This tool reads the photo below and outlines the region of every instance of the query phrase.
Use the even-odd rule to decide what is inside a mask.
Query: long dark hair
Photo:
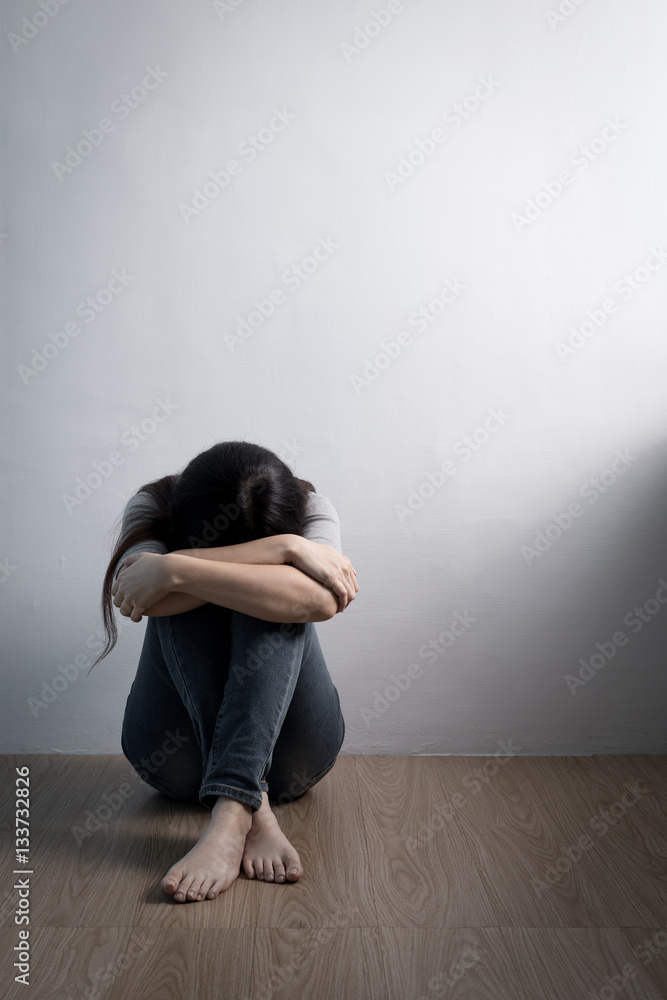
[[[102,652],[90,669],[110,653],[117,641],[118,631],[113,613],[112,590],[117,562],[128,548],[139,542],[158,539],[166,545],[167,551],[238,544],[277,534],[302,534],[308,493],[317,491],[310,482],[295,477],[290,469],[276,454],[261,446],[243,441],[220,442],[194,457],[181,472],[144,484],[136,493],[146,493],[154,500],[155,514],[136,516],[121,526],[104,578],[101,603],[106,643]]]

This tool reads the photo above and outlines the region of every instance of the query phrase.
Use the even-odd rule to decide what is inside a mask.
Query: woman
[[[144,781],[167,795],[211,807],[211,821],[195,846],[167,872],[160,885],[178,902],[211,899],[228,888],[243,868],[246,877],[278,882],[297,881],[303,873],[298,854],[281,831],[269,804],[300,798],[333,767],[346,731],[337,693],[325,663],[313,624],[343,611],[358,592],[355,569],[341,550],[338,517],[332,505],[268,449],[247,442],[222,442],[197,455],[181,472],[144,485],[125,507],[121,532],[104,579],[102,604],[107,643],[96,663],[111,651],[118,636],[111,603],[134,622],[148,618],[139,665],[125,708],[121,742],[124,754]]]

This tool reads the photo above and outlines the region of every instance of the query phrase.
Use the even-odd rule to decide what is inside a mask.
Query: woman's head
[[[195,548],[236,544],[276,534],[301,533],[306,506],[306,492],[312,485],[296,478],[286,464],[270,450],[248,442],[231,441],[216,444],[198,455],[185,467],[173,486],[170,504],[171,526],[170,549]]]
[[[167,551],[234,545],[277,534],[302,534],[308,493],[316,491],[312,484],[294,476],[291,470],[275,453],[261,446],[241,441],[220,442],[197,455],[179,473],[145,484],[136,492],[149,494],[156,512],[124,521],[104,578],[102,596],[102,609],[106,640],[105,647],[93,666],[112,650],[117,640],[117,628],[113,613],[112,590],[117,562],[132,545],[151,539],[158,539],[166,545]]]

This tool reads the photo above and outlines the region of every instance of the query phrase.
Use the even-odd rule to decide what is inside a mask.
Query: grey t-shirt
[[[307,505],[303,536],[311,541],[329,545],[342,554],[339,519],[336,510],[328,499],[321,494],[309,492],[307,496]],[[139,492],[131,497],[124,510],[122,526],[123,534],[129,528],[135,526],[155,511],[155,504],[151,495],[145,492]],[[114,574],[114,580],[120,571],[122,558],[134,552],[151,552],[159,554],[166,554],[168,550],[163,542],[155,539],[139,542],[125,550],[117,562]]]

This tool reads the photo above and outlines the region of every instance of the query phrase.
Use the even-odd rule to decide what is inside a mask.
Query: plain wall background
[[[666,9],[661,0],[567,2],[535,0],[394,3],[308,0],[193,3],[6,0],[1,20],[5,204],[0,218],[5,338],[2,396],[5,477],[2,500],[3,752],[120,752],[119,728],[146,626],[117,616],[121,635],[114,652],[89,675],[75,668],[97,656],[100,590],[117,520],[128,498],[145,482],[178,470],[216,440],[245,438],[273,449],[331,500],[340,516],[344,549],[358,572],[361,591],[348,611],[316,627],[347,719],[343,753],[490,754],[509,746],[527,754],[664,753],[666,609],[664,523],[667,494],[665,289],[667,236],[664,121]],[[274,288],[285,300],[239,344],[228,338]],[[88,323],[78,305],[108,287],[114,269],[132,276]],[[66,172],[55,165],[106,117],[113,128]],[[337,244],[297,288],[285,275],[321,241]],[[508,415],[467,460],[460,442],[483,424],[492,408]],[[447,281],[464,290],[421,330],[414,313],[437,298]],[[115,453],[118,465],[74,507],[63,499]],[[424,647],[455,621],[457,613],[471,625],[428,662]],[[117,102],[141,83],[150,67],[161,80],[123,112]],[[173,412],[137,439],[128,429],[149,419],[161,399]],[[233,158],[241,167],[225,189],[205,184]],[[566,680],[597,652],[590,679],[572,691]],[[251,162],[238,149],[248,136],[271,138]],[[553,519],[575,502],[581,512],[560,535]],[[557,350],[587,318],[596,315],[567,356]],[[456,470],[436,487],[427,478],[449,459]],[[293,116],[280,132],[259,132],[276,124],[275,108]],[[640,628],[623,622],[634,607],[647,605]],[[516,221],[539,194],[532,220]],[[200,211],[183,218],[200,188]],[[538,532],[545,532],[540,555],[530,555]],[[567,168],[572,182],[558,191],[557,177]],[[620,629],[626,645],[609,643]]]

